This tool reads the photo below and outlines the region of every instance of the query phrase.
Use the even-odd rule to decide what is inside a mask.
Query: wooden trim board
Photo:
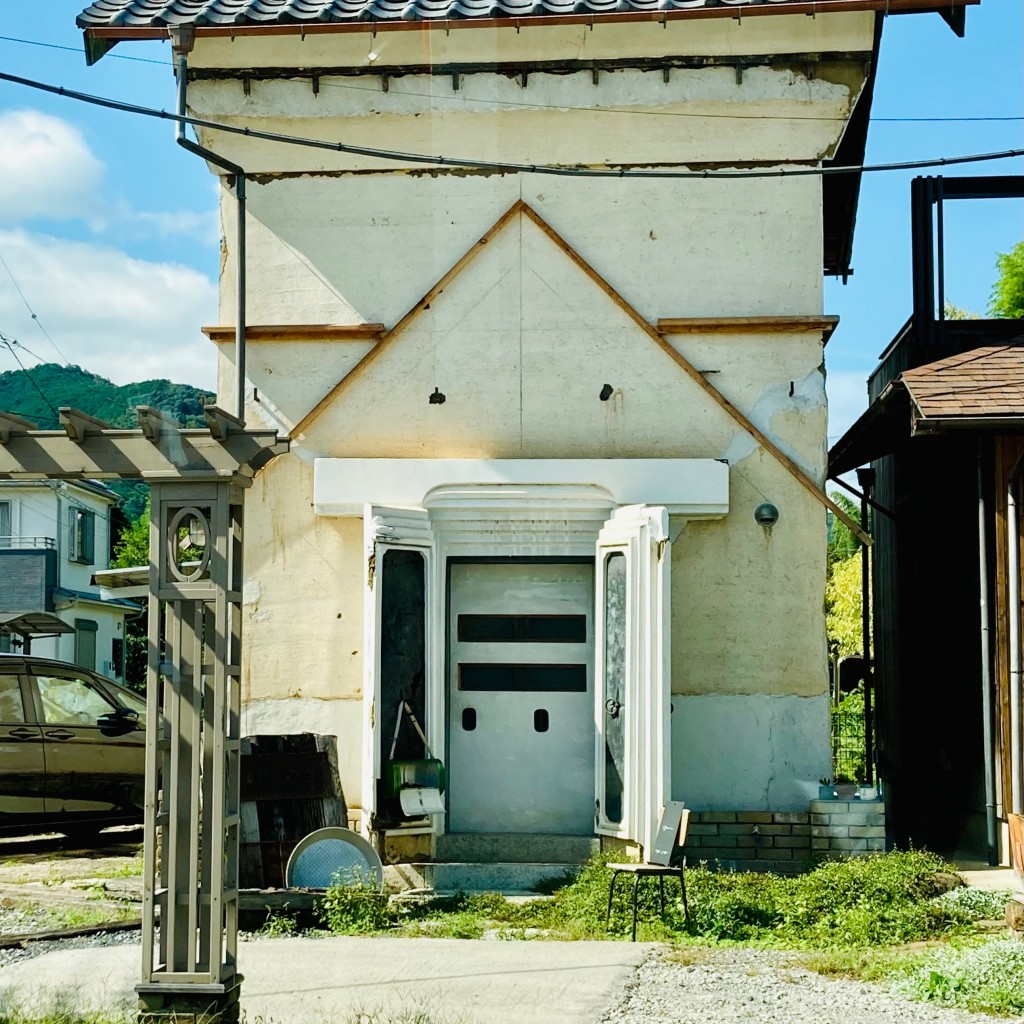
[[[260,325],[246,326],[245,341],[250,342],[270,342],[375,341],[386,332],[385,324],[377,323],[364,323],[351,325],[316,324]],[[201,331],[216,344],[235,342],[235,326],[204,326]]]

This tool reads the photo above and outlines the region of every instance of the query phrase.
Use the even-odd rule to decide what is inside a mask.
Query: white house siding
[[[338,734],[349,806],[360,803],[363,553],[360,521],[317,518],[311,506],[313,457],[562,458],[718,458],[730,461],[730,514],[721,521],[673,523],[672,716],[674,795],[695,807],[805,809],[809,787],[829,766],[824,621],[825,524],[822,506],[707,398],[535,224],[517,215],[393,344],[302,433],[291,429],[371,347],[366,341],[261,342],[249,345],[249,417],[293,432],[293,451],[258,477],[247,501],[246,723],[248,732],[312,729]],[[379,169],[380,162],[209,134],[203,140],[262,177],[249,182],[249,323],[395,324],[516,200],[524,200],[647,319],[821,313],[821,187],[819,178],[724,181],[566,179],[539,175]],[[796,70],[750,69],[739,84],[732,68],[640,74],[531,75],[526,89],[501,76],[466,75],[459,92],[560,108],[496,113],[486,102],[463,108],[449,78],[395,78],[385,95],[374,78],[324,78],[315,97],[308,81],[252,82],[247,98],[238,82],[195,82],[189,102],[201,116],[234,117],[274,130],[387,147],[498,159],[608,163],[814,161],[832,152],[862,83],[850,65],[813,79]],[[826,412],[821,332],[681,335],[671,341],[725,395],[821,484],[825,467]],[[753,34],[724,21],[644,26],[536,30],[531,39],[561,53],[575,41],[588,53],[723,52],[741,38],[751,51],[869,51],[872,21],[867,15],[780,19],[786,40],[763,18]],[[365,62],[371,36],[199,40],[191,66],[331,66]],[[466,29],[458,32],[382,32],[373,42],[387,62],[439,60],[440,47],[486,60],[490,42],[504,55],[520,45],[508,31]],[[222,316],[233,322],[233,203],[225,192]],[[765,499],[780,507],[780,522],[769,532],[754,524],[753,508]],[[223,345],[220,392],[232,393],[232,346]],[[590,104],[634,108],[632,116],[565,109]],[[444,405],[427,404],[435,386],[448,397]],[[607,403],[596,397],[606,382],[615,390]]]

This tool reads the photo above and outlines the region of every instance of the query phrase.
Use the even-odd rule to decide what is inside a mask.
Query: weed
[[[92,877],[102,879],[137,877],[142,875],[144,867],[143,856],[141,851],[135,856],[121,864],[109,868],[96,870]]]
[[[384,930],[392,924],[393,914],[389,907],[388,897],[370,886],[335,884],[330,887],[314,908],[316,915],[326,929],[335,934],[368,934]]]
[[[261,938],[277,938],[293,936],[298,933],[298,924],[296,918],[292,915],[281,913],[274,913],[268,908],[267,916],[264,922],[254,934]]]
[[[1001,920],[1004,916],[1007,904],[1014,895],[1009,891],[993,891],[970,887],[963,887],[950,890],[935,898],[933,902],[948,910],[961,912],[970,920]]]
[[[938,950],[926,957],[913,972],[895,984],[896,990],[913,998],[931,1001],[946,1005],[1003,1014],[1018,1014],[1024,1011],[1024,944],[1016,939],[996,939],[974,946]]]

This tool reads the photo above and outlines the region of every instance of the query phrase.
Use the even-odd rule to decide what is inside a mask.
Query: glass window
[[[613,552],[607,556],[605,563],[604,615],[605,619],[604,644],[604,705],[605,767],[603,815],[610,824],[622,822],[625,766],[626,678],[626,614],[627,592],[626,557],[620,552]]]
[[[95,527],[95,514],[91,511],[84,509],[73,507],[69,510],[69,535],[68,558],[72,561],[90,565],[94,563]]]
[[[80,677],[51,675],[36,675],[43,711],[44,723],[86,726],[96,726],[98,717],[112,712],[116,708],[92,681]]]
[[[24,708],[19,679],[17,675],[0,674],[0,723],[23,723],[25,719]]]
[[[146,720],[147,704],[145,698],[140,695],[122,690],[119,690],[114,692],[116,698],[123,706],[138,712],[140,724],[144,725]]]
[[[12,544],[13,521],[12,510],[12,503],[8,500],[0,501],[0,548],[9,548]]]
[[[587,692],[587,666],[582,664],[535,665],[529,664],[461,663],[458,668],[458,689],[465,691],[565,692]]]
[[[94,620],[80,619],[76,618],[74,622],[76,631],[75,640],[75,663],[81,667],[91,670],[96,670],[96,650],[98,625]]]

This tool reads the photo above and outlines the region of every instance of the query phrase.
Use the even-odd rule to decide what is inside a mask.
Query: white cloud
[[[65,240],[24,230],[0,230],[0,252],[47,331],[70,361],[121,384],[151,378],[162,378],[214,389],[216,356],[213,345],[199,332],[202,325],[217,322],[217,286],[211,279],[183,265],[138,260],[115,248]],[[0,333],[16,338],[46,360],[60,360],[31,318],[9,279],[0,272]]]
[[[0,112],[0,223],[17,223],[39,215],[57,219],[81,216],[95,202],[105,166],[91,151],[80,132],[67,121],[33,110]]]

